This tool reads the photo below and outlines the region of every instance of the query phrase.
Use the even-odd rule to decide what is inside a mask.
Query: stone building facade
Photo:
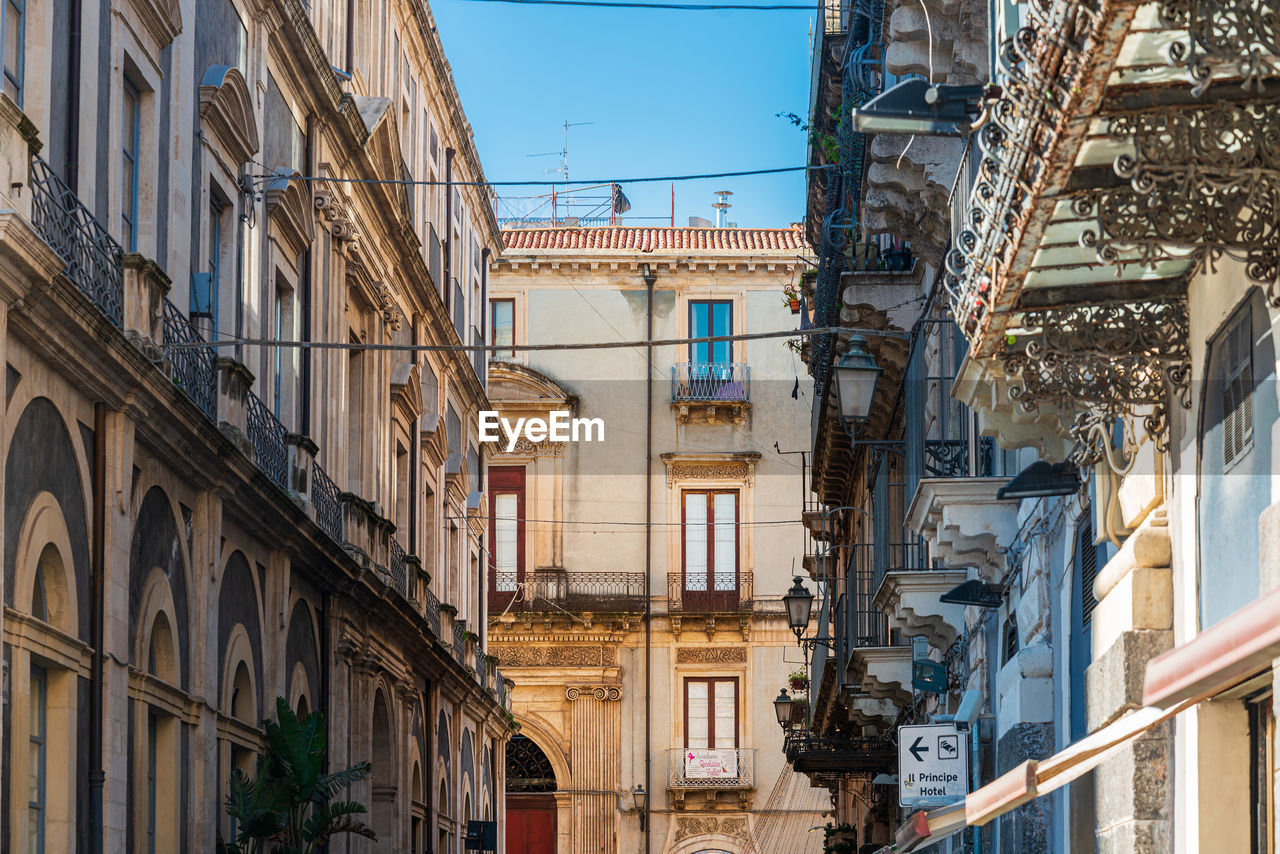
[[[0,337],[7,365],[4,404],[3,765],[0,769],[0,848],[27,851],[207,851],[234,831],[222,808],[231,769],[251,771],[277,697],[327,717],[330,768],[372,760],[373,776],[343,794],[366,805],[379,842],[342,838],[330,848],[346,851],[458,852],[468,818],[502,821],[506,684],[485,652],[482,562],[485,448],[476,439],[476,413],[486,406],[484,362],[459,351],[365,350],[361,345],[474,343],[484,339],[485,256],[499,248],[497,228],[480,191],[376,182],[414,177],[476,181],[484,178],[426,4],[124,0],[10,5],[4,14],[3,213]],[[343,350],[221,343],[232,339],[327,342]]]
[[[798,391],[797,354],[777,338],[665,347],[499,353],[489,372],[491,401],[506,418],[547,417],[556,410],[603,422],[603,441],[521,442],[492,456],[489,614],[491,646],[514,685],[512,709],[521,728],[507,757],[508,852],[746,852],[819,850],[821,835],[807,833],[831,807],[826,793],[790,771],[780,753],[782,739],[771,701],[802,662],[779,601],[790,582],[793,547],[803,537],[794,502],[802,492],[800,455],[778,453],[804,447],[809,407]],[[780,331],[795,327],[783,288],[799,283],[806,253],[798,229],[600,228],[513,229],[491,278],[495,334],[518,344],[676,339]],[[648,793],[645,810],[637,808],[636,787]]]
[[[970,849],[1134,852],[1271,851],[1277,846],[1274,664],[1280,654],[1280,602],[1275,587],[1275,352],[1277,243],[1269,214],[1275,163],[1264,129],[1273,123],[1280,48],[1263,25],[1268,6],[1047,2],[992,5],[987,18],[993,88],[975,103],[975,123],[949,193],[950,240],[939,275],[940,295],[966,346],[949,392],[970,410],[974,433],[1013,455],[1022,474],[987,493],[980,485],[921,481],[909,514],[911,528],[927,541],[937,572],[956,565],[997,586],[999,606],[950,612],[935,594],[931,611],[967,638],[980,619],[1003,627],[969,647],[970,678],[988,685],[981,711],[993,717],[992,758],[967,797],[955,804],[896,815],[895,851]],[[941,33],[966,26],[961,9],[933,25]]]

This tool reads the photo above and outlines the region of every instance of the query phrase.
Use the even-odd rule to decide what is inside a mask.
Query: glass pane
[[[514,592],[516,588],[516,579],[518,551],[518,523],[517,519],[518,511],[517,494],[505,493],[495,496],[494,511],[495,542],[494,546],[496,570],[498,574],[496,580],[496,590],[500,592]]]
[[[723,749],[736,747],[736,728],[735,724],[736,698],[736,683],[726,680],[712,683],[715,690],[714,705],[714,747]]]
[[[731,322],[731,303],[713,303],[710,308],[712,314],[709,335],[714,336],[732,335]],[[726,341],[710,342],[711,362],[718,364],[728,364],[731,360],[731,354],[732,342]]]
[[[684,531],[685,543],[684,555],[685,569],[685,589],[691,591],[707,591],[707,513],[705,493],[685,493],[685,527]]]
[[[737,540],[736,523],[736,493],[719,493],[714,496],[714,589],[718,591],[733,591],[736,587]]]
[[[691,337],[696,338],[710,336],[710,320],[709,315],[710,303],[704,302],[692,302],[690,312]],[[700,342],[692,344],[691,361],[695,364],[706,364],[709,359],[710,351],[708,342]]]
[[[686,742],[689,748],[709,748],[708,715],[708,683],[699,681],[691,681],[686,683],[687,697],[687,704],[686,715],[688,723],[688,730]]]
[[[492,302],[492,344],[497,345],[511,345],[513,341],[513,314],[514,302],[509,300],[500,300]],[[501,355],[507,358],[511,355],[510,351],[495,351],[495,356]]]
[[[4,61],[5,69],[17,79],[20,79],[21,41],[22,36],[23,18],[22,12],[12,3],[6,3],[4,25]]]

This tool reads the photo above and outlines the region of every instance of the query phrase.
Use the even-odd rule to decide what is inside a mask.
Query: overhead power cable
[[[344,184],[399,184],[409,186],[534,186],[577,187],[596,184],[628,184],[658,182],[668,182],[778,174],[802,171],[816,171],[834,168],[834,163],[825,165],[796,166],[726,172],[651,177],[577,180],[567,182],[563,180],[447,181],[436,181],[416,179],[379,179],[289,175],[285,173],[261,173],[252,177],[260,181],[282,180]]]
[[[716,336],[647,340],[547,344],[386,344],[371,343],[298,341],[281,339],[232,337],[210,342],[202,341],[167,344],[165,350],[212,349],[236,346],[263,346],[297,349],[414,352],[483,351],[496,351],[507,352],[621,349],[648,346],[683,346],[688,344],[798,337],[822,334],[854,333],[879,337],[906,338],[906,333],[838,326]]]
[[[606,0],[469,0],[473,2],[493,2],[510,3],[537,6],[582,6],[587,7],[653,9],[679,11],[801,11],[814,12],[816,7],[812,4],[801,5],[787,4],[753,5],[747,4],[656,3],[644,2],[606,2]]]

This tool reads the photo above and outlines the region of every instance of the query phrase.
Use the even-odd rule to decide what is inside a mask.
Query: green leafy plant
[[[839,163],[840,147],[838,140],[839,128],[838,124],[836,135],[821,132],[795,113],[783,111],[776,114],[778,118],[783,118],[799,129],[807,134],[809,143],[819,150],[828,163]],[[840,120],[841,125],[843,121],[843,115]]]
[[[265,720],[266,748],[257,763],[257,776],[252,779],[238,768],[231,773],[226,811],[235,820],[237,832],[233,842],[219,842],[218,854],[314,854],[338,834],[356,834],[376,841],[376,833],[360,818],[368,809],[358,802],[333,800],[340,791],[370,775],[373,766],[367,761],[333,773],[321,774],[327,754],[323,715],[315,712],[300,720],[284,698],[277,698],[277,721]]]

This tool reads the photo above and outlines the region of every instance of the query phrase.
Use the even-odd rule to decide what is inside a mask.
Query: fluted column
[[[621,687],[609,685],[571,685],[566,688],[566,697],[570,702],[570,732],[577,734],[572,743],[570,757],[574,774],[575,789],[581,792],[573,794],[573,854],[615,854],[617,849],[618,809],[617,795],[621,773],[620,712]]]

